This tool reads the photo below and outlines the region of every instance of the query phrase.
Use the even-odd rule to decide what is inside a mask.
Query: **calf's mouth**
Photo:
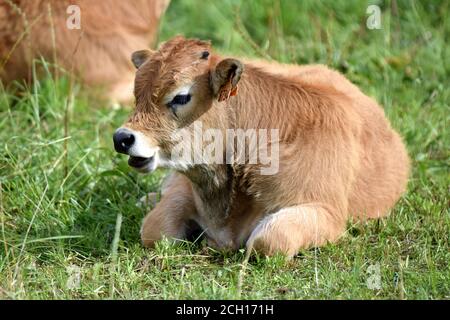
[[[156,166],[155,165],[155,156],[149,157],[148,158],[140,157],[130,156],[128,161],[128,165],[141,172],[150,172],[154,170]]]

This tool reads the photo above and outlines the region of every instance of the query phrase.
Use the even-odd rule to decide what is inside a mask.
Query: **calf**
[[[125,102],[132,101],[132,89],[134,77],[134,68],[128,58],[136,48],[150,46],[154,41],[157,34],[159,22],[169,3],[169,0],[136,0],[132,1],[114,0],[7,0],[0,0],[0,80],[4,83],[25,79],[31,80],[33,60],[42,57],[49,62],[53,62],[68,71],[73,71],[86,85],[106,88],[108,98],[115,102]],[[79,12],[71,11],[75,6],[79,7]],[[75,20],[79,25],[71,25]],[[78,16],[79,20],[72,18]]]
[[[307,66],[285,65],[260,61],[244,61],[212,54],[209,42],[175,37],[162,45],[156,53],[145,49],[132,54],[132,61],[137,69],[134,92],[136,99],[136,108],[129,120],[113,134],[116,151],[130,155],[129,164],[141,172],[151,172],[159,166],[172,168],[175,172],[163,183],[161,200],[144,220],[141,232],[142,241],[145,246],[151,246],[162,237],[184,239],[200,229],[213,247],[236,249],[245,244],[265,254],[283,253],[290,256],[295,255],[300,249],[323,245],[337,240],[345,231],[346,222],[350,219],[378,218],[386,215],[405,190],[408,178],[409,162],[407,153],[400,137],[390,126],[381,108],[339,73],[319,65]],[[241,154],[225,152],[218,157],[232,161],[216,162],[201,157],[199,162],[187,157],[174,157],[174,150],[179,147],[179,138],[194,135],[200,123],[203,129],[216,129],[224,138],[229,130],[266,129],[271,132],[267,148],[278,161],[278,169],[268,174],[262,174],[265,165],[259,162],[243,161]],[[235,141],[222,139],[219,144],[235,146]],[[248,139],[243,143],[251,150]],[[207,144],[204,140],[201,145],[204,149]]]

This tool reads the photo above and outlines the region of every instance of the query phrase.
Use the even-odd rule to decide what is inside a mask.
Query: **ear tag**
[[[230,78],[229,82],[222,86],[219,93],[218,97],[218,101],[221,102],[226,100],[232,96],[236,96],[237,94],[237,86],[233,88],[232,85],[231,79]]]

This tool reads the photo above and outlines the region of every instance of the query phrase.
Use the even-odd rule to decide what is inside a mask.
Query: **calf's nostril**
[[[124,137],[121,143],[124,148],[130,148],[133,144],[135,140],[135,139],[134,135],[130,134],[128,134],[128,135]]]
[[[135,141],[135,136],[129,131],[125,129],[120,129],[118,130],[117,130],[113,137],[114,145],[115,149],[117,152],[127,154],[129,150],[133,145]]]

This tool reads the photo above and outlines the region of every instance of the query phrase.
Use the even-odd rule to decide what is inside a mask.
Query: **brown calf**
[[[145,50],[134,53],[132,59],[138,69],[135,81],[136,108],[132,116],[114,135],[116,151],[130,155],[129,164],[140,171],[149,172],[160,166],[176,169],[163,185],[161,202],[144,218],[141,234],[144,246],[151,246],[163,236],[182,239],[188,237],[195,228],[201,228],[212,246],[236,249],[245,243],[266,254],[282,252],[292,257],[299,249],[323,245],[329,241],[335,241],[344,233],[346,222],[350,219],[378,218],[386,215],[405,190],[409,169],[409,159],[401,138],[390,126],[381,107],[339,73],[319,65],[307,66],[285,65],[260,61],[244,62],[210,53],[210,43],[176,37],[162,45],[157,52]],[[172,157],[180,136],[188,136],[195,133],[195,126],[200,122],[204,129],[216,129],[225,136],[229,129],[278,129],[277,141],[271,139],[271,146],[278,142],[279,169],[273,174],[261,174],[262,163],[197,163]]]
[[[33,59],[42,57],[51,62],[56,61],[58,65],[69,71],[73,70],[86,84],[104,87],[107,93],[107,97],[114,101],[127,101],[132,99],[132,89],[134,78],[134,68],[128,58],[137,48],[148,47],[155,39],[158,29],[159,20],[171,0],[135,0],[131,1],[113,0],[0,0],[0,79],[5,83],[30,78]],[[68,6],[79,6],[79,29],[70,24],[76,21],[71,19],[73,13]]]

